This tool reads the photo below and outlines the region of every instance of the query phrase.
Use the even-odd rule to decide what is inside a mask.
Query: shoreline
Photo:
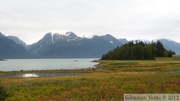
[[[0,71],[0,74],[17,74],[32,73],[87,73],[92,72],[92,69],[90,68],[85,68],[83,69],[62,69],[48,70],[27,70],[13,71]]]
[[[89,69],[76,69],[72,70],[73,69],[69,70],[31,70],[21,71],[23,70],[19,71],[10,71],[2,72],[1,70],[0,74],[0,78],[28,78],[26,77],[30,78],[35,77],[35,78],[44,77],[51,77],[66,76],[73,76],[80,75],[93,72],[94,71],[92,71]]]

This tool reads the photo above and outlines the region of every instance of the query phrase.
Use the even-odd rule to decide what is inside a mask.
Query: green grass
[[[103,68],[100,72],[98,71],[92,72],[77,76],[55,77],[51,77],[29,78],[2,78],[1,80],[3,85],[7,91],[10,95],[6,101],[63,101],[61,100],[70,101],[90,101],[95,100],[100,101],[109,100],[116,101],[123,100],[123,94],[134,93],[140,93],[144,94],[148,93],[159,94],[165,93],[171,94],[176,93],[174,94],[180,93],[180,72],[179,74],[180,68],[180,60],[171,58],[157,58],[156,60],[134,61],[117,61],[119,60],[111,61],[98,61],[102,63],[98,65],[96,70]]]
[[[180,66],[175,67],[177,66],[174,67],[169,69],[165,69],[161,71],[163,72],[176,72],[180,73]]]

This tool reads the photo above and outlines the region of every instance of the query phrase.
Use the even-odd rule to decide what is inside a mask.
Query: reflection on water
[[[20,77],[46,77],[50,76],[48,77],[57,76],[70,76],[81,75],[85,73],[35,73],[37,74],[34,73],[30,74],[32,73],[27,73],[25,74],[2,74],[1,73],[0,78],[7,78]]]
[[[21,77],[40,77],[36,74],[25,74]]]

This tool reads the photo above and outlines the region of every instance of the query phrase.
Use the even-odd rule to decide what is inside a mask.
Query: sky
[[[170,39],[175,41],[180,42],[180,0],[0,0],[0,32],[6,35],[11,35],[16,36],[28,44],[34,43],[42,38],[45,34],[49,32],[56,33],[65,34],[65,32],[71,31],[81,37],[84,36],[101,35],[110,34],[117,38],[125,38],[128,40],[140,39],[145,40],[150,40],[162,38]]]

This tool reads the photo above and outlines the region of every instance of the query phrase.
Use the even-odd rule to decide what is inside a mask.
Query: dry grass
[[[6,100],[9,101],[66,101],[90,101],[94,100],[101,101],[107,101],[111,100],[114,101],[118,100],[123,100],[123,94],[132,93],[172,93],[180,93],[180,63],[179,59],[165,58],[159,58],[155,60],[145,61],[100,61],[101,63],[97,68],[103,68],[103,71],[99,72],[94,72],[85,74],[78,76],[54,77],[29,78],[5,78],[1,79],[2,82],[11,96]]]

